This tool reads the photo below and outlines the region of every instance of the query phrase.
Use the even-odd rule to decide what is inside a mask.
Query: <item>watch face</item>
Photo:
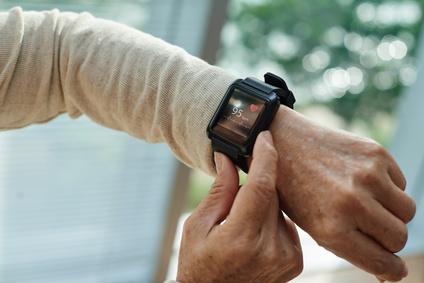
[[[241,144],[246,143],[259,119],[264,111],[266,105],[264,101],[237,88],[233,88],[231,96],[216,124],[213,128],[214,132],[234,142]]]

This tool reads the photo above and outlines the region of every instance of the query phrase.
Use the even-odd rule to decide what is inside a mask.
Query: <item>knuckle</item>
[[[354,175],[362,179],[368,180],[374,177],[379,175],[375,173],[382,171],[381,170],[386,167],[381,165],[386,164],[390,154],[385,148],[373,140],[369,140],[369,141],[365,143],[362,147],[363,148],[362,153],[363,159],[358,167],[354,173]]]
[[[340,224],[339,226],[336,221],[334,221],[331,219],[326,219],[321,221],[321,225],[320,228],[316,233],[316,240],[318,244],[322,247],[328,248],[329,247],[335,244],[338,240],[338,239],[342,238],[342,232],[340,228]]]
[[[282,246],[278,243],[274,244],[276,245],[271,245],[262,253],[262,257],[261,261],[267,263],[268,265],[285,266],[291,265],[293,262],[297,261],[297,254],[293,245],[287,243],[287,244]]]
[[[354,212],[359,211],[363,211],[365,208],[365,206],[362,199],[361,194],[357,189],[356,191],[356,186],[345,186],[343,190],[340,190],[339,196],[335,196],[333,207],[340,213],[345,214]],[[333,215],[333,219],[337,217],[336,215]],[[328,223],[326,224],[330,225],[333,223]]]
[[[367,205],[369,201],[369,197],[368,196],[365,192],[356,190],[354,187],[344,190],[341,196],[342,200],[339,205],[340,205],[340,211],[346,213],[352,213],[354,212],[363,214],[368,215],[373,212],[369,210],[373,208],[368,205]]]
[[[185,221],[183,225],[183,233],[184,235],[188,235],[192,230],[194,226],[193,224],[194,220],[194,215],[193,215],[194,213],[190,215]]]
[[[263,199],[267,200],[272,198],[275,194],[275,185],[276,187],[274,176],[269,172],[264,172],[254,180],[254,186],[258,188],[256,191],[259,196]]]
[[[367,264],[367,265],[371,266],[368,268],[376,275],[382,275],[387,274],[388,268],[387,260],[382,258],[378,258],[372,261],[368,261]]]
[[[403,191],[405,191],[407,185],[407,181],[405,177],[402,172],[398,175],[399,177],[399,181],[400,189]]]
[[[291,270],[290,268],[291,274],[291,278],[290,280],[295,278],[299,276],[303,271],[304,266],[303,265],[303,260],[302,260],[292,264]]]
[[[405,218],[406,223],[410,222],[414,217],[416,212],[416,204],[414,200],[410,197],[409,198],[409,204],[406,206],[408,207],[406,215],[406,220]]]
[[[355,170],[352,175],[353,177],[353,183],[357,186],[363,184],[369,184],[378,185],[380,188],[381,183],[380,178],[379,179],[381,168],[382,168],[380,164],[374,160],[370,159],[365,162],[363,162],[363,165]]]
[[[303,257],[297,264],[294,269],[294,276],[293,278],[298,276],[303,272],[304,266],[303,261]]]
[[[275,187],[274,177],[272,173],[264,171],[261,175],[256,177],[255,180],[256,185],[259,187],[266,187],[264,188],[271,187]]]
[[[225,189],[225,185],[223,181],[221,179],[217,178],[213,183],[209,192],[207,193],[212,196],[219,194]]]
[[[396,265],[399,266],[399,263],[394,261],[398,258],[393,258],[393,255],[392,258],[386,257],[381,257],[376,259],[371,262],[368,263],[369,266],[372,273],[378,276],[394,282],[400,281],[402,278],[403,268],[394,268]]]
[[[272,177],[276,178],[277,165],[278,161],[278,153],[276,149],[270,146],[264,150],[259,153],[261,154],[254,155],[253,162],[255,162],[255,158],[256,158],[256,162],[263,166],[256,168],[260,170],[260,174],[264,174],[265,172],[269,173]]]
[[[402,280],[403,266],[404,266],[399,258],[391,253],[385,253],[371,259],[370,257],[364,257],[358,258],[357,265],[374,275],[385,279],[390,281],[396,282]]]
[[[408,230],[406,226],[404,225],[403,224],[401,228],[398,232],[399,241],[400,241],[402,245],[402,249],[406,243],[408,239]]]
[[[273,147],[268,147],[267,157],[268,161],[276,164],[278,160],[278,154],[277,150]]]
[[[288,268],[287,273],[289,274],[290,280],[293,279],[302,273],[303,269],[303,258],[300,252],[295,249],[297,248],[292,247],[285,260],[285,264]]]
[[[223,192],[224,192],[226,188],[226,184],[225,184],[220,180],[217,178],[212,185],[207,195],[207,198],[208,202],[212,203],[212,204],[220,200]]]
[[[366,144],[367,150],[368,155],[371,157],[382,158],[386,158],[388,154],[388,151],[381,145],[375,141],[370,139]]]
[[[303,270],[303,257],[301,251],[297,249],[294,245],[285,245],[279,247],[281,248],[272,245],[265,251],[261,251],[260,258],[256,257],[256,258],[263,266],[267,266],[276,271],[280,274],[281,278],[284,278],[286,282],[293,279],[299,275]]]

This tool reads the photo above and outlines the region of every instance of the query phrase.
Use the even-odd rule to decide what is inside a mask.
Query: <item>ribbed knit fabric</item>
[[[89,14],[61,13],[57,10],[42,12],[23,12],[18,6],[6,13],[0,13],[0,130],[21,128],[34,123],[44,123],[67,111],[73,119],[84,114],[103,126],[126,132],[134,137],[153,143],[166,143],[180,160],[192,167],[198,168],[210,174],[215,174],[212,151],[209,140],[206,136],[206,127],[226,90],[235,78],[223,69],[212,66],[201,60],[190,55],[183,50],[135,29],[113,22],[95,18]]]

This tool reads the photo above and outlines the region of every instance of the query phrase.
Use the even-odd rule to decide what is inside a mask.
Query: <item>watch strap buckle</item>
[[[289,90],[287,85],[285,81],[280,77],[272,73],[268,72],[264,75],[265,83],[266,83],[274,86],[283,90],[283,92],[276,93],[282,101],[281,102],[281,103],[293,109],[294,105],[296,101],[293,93]]]
[[[265,83],[269,84],[285,90],[288,91],[288,87],[285,81],[280,77],[272,73],[268,72],[264,75]]]

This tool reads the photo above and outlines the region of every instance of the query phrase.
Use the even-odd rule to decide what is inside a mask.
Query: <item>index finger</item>
[[[253,158],[245,184],[241,188],[235,199],[230,215],[245,225],[247,221],[250,228],[260,228],[268,214],[272,200],[278,197],[276,189],[278,154],[274,147],[271,134],[268,130],[260,134],[256,141],[253,152]]]

